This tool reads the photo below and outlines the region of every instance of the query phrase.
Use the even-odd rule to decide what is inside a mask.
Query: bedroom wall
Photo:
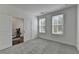
[[[7,18],[9,16],[9,17],[15,16],[16,17],[24,18],[24,31],[25,33],[24,33],[24,41],[26,41],[32,39],[32,20],[34,20],[34,18],[32,19],[32,15],[29,15],[26,12],[19,9],[9,5],[0,5],[0,15],[6,15]],[[3,24],[5,25],[5,29],[8,29],[9,31],[8,31],[8,34],[10,34],[10,35],[8,35],[6,34],[7,31],[6,32],[0,32],[0,35],[2,35],[2,38],[3,36],[7,38],[4,38],[4,40],[0,39],[0,42],[4,43],[3,42],[6,42],[6,44],[2,44],[0,43],[0,51],[1,49],[4,49],[9,47],[12,46],[12,39],[11,39],[12,38],[12,25],[11,25],[12,23],[11,23],[12,21],[11,21],[11,18],[10,19],[5,19],[6,21],[3,22],[3,24],[2,23],[0,25],[2,25],[2,27],[3,27]],[[10,20],[10,22],[9,23],[5,23],[7,20]],[[10,27],[6,28],[8,24]],[[5,35],[2,35],[2,34],[5,34]],[[3,28],[4,31],[4,28]],[[9,41],[8,40],[9,39]],[[2,19],[1,19],[2,20]],[[5,24],[4,24],[5,23]],[[8,36],[9,36],[9,37]],[[3,47],[4,46],[4,47]]]
[[[37,18],[38,17],[34,16],[32,18],[32,39],[38,38],[37,37],[37,33],[38,27],[37,29],[38,23],[37,22]]]
[[[4,15],[0,15],[0,50],[4,49],[8,47],[12,46],[12,40],[11,33],[12,35],[11,30],[12,29],[10,25],[11,25],[10,19],[12,18],[9,16]]]
[[[77,5],[77,46],[79,52],[79,5]]]
[[[25,24],[25,27],[26,31],[25,36],[26,40],[34,39],[37,38],[37,24],[38,26],[37,21],[37,17],[33,15],[29,15],[28,17],[26,16],[28,20],[24,20]],[[31,35],[30,36],[30,34],[31,34]]]
[[[47,21],[46,24],[47,28],[46,26],[47,29],[46,30],[47,33],[43,34],[42,33],[38,33],[38,37],[41,38],[54,41],[61,42],[62,43],[71,45],[76,46],[77,42],[76,41],[77,37],[76,39],[77,34],[76,30],[77,32],[77,7],[76,6],[72,6],[74,7],[66,8],[64,9],[59,11],[53,12],[50,13],[45,15],[39,16],[38,15],[38,19],[41,17],[45,16]],[[51,34],[52,29],[51,28],[51,23],[52,25],[51,20],[52,22],[51,17],[53,15],[57,13],[63,13],[64,15],[64,34],[62,35],[55,35]]]

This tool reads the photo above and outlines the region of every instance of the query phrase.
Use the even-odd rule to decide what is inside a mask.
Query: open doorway
[[[12,17],[12,45],[16,45],[24,42],[24,19],[19,17]]]

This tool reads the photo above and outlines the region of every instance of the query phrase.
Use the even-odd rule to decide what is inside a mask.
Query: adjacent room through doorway
[[[12,17],[12,45],[14,45],[24,42],[24,19],[19,17]]]

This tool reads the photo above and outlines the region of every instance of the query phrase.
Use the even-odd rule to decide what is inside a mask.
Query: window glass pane
[[[44,17],[41,21],[41,24],[45,26],[45,19]]]
[[[56,25],[58,20],[58,17],[57,16],[53,16],[52,20],[53,18],[52,23]]]
[[[45,18],[43,18],[39,20],[39,32],[44,33],[45,33]]]
[[[41,29],[41,30],[44,34],[45,30],[45,26],[42,26]]]
[[[53,25],[52,28],[52,33],[57,33],[57,25]]]
[[[57,27],[59,26],[55,25],[54,26],[54,33],[58,32],[57,31]]]
[[[62,25],[58,25],[58,32],[62,32],[63,30],[62,29]]]
[[[54,26],[52,24],[52,34],[54,31]]]
[[[63,13],[62,15],[58,15],[58,24],[63,24]]]
[[[59,14],[61,15],[52,16],[52,33],[55,34],[62,34],[63,32],[63,14]]]

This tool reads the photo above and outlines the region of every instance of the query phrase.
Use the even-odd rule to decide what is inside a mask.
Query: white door
[[[7,48],[11,46],[12,46],[12,36],[11,38],[12,33],[11,30],[12,32],[11,27],[11,17],[9,16],[4,15],[0,15],[0,50]]]

